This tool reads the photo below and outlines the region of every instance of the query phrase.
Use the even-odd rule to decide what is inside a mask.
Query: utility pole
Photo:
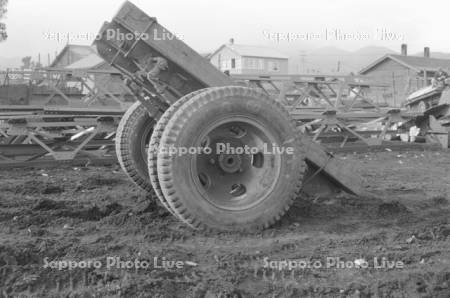
[[[395,108],[396,106],[396,89],[395,78],[395,74],[396,73],[392,72],[392,81],[393,97],[393,104]]]

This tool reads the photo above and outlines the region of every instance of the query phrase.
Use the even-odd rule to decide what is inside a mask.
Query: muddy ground
[[[149,203],[145,194],[132,184],[116,166],[104,167],[0,170],[0,296],[83,297],[123,296],[158,297],[450,297],[450,152],[383,152],[379,153],[339,155],[343,159],[356,162],[368,183],[368,190],[378,195],[381,199],[341,195],[300,198],[278,225],[259,234],[202,233],[191,231],[155,203]],[[107,267],[107,257],[120,257],[123,262],[138,260],[145,269]],[[89,268],[62,269],[54,268],[68,263],[51,261],[72,261]],[[284,260],[297,264],[298,268],[276,268]],[[329,262],[337,258],[341,261],[336,266]],[[375,268],[374,257],[379,265],[384,264],[384,268]],[[173,268],[174,261],[179,261],[179,268]],[[394,268],[385,268],[394,263]]]

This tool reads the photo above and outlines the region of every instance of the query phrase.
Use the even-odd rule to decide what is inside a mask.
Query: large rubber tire
[[[282,147],[292,147],[292,154],[281,154],[277,157],[263,159],[262,174],[252,175],[253,171],[262,171],[252,167],[253,161],[249,167],[231,174],[225,174],[223,182],[214,178],[212,183],[203,183],[197,171],[199,167],[196,163],[203,158],[201,154],[173,155],[167,150],[159,150],[157,161],[158,179],[165,199],[177,216],[192,227],[198,229],[210,229],[224,231],[245,231],[258,230],[269,227],[282,217],[299,194],[305,170],[305,153],[301,144],[301,135],[297,129],[296,124],[284,108],[259,90],[242,87],[221,87],[205,91],[193,97],[176,110],[167,122],[160,141],[160,148],[195,148],[203,141],[203,137],[210,132],[222,131],[222,124],[226,126],[250,122],[248,130],[252,130],[252,124],[259,128],[254,131],[262,131],[262,135],[270,135],[270,140]],[[225,182],[230,176],[233,181],[233,175],[249,176],[248,186],[243,193],[236,194],[237,198],[227,199],[222,203],[213,195],[216,188],[229,189]],[[202,189],[202,185],[213,186],[211,191]]]
[[[146,109],[140,102],[136,102],[129,108],[122,118],[117,129],[115,141],[117,158],[122,169],[131,180],[142,189],[148,192],[152,196],[156,196],[150,183],[148,174],[146,145],[149,141],[156,121],[152,118],[151,118]]]
[[[171,208],[164,197],[161,188],[158,177],[157,166],[158,150],[161,137],[166,126],[168,122],[172,116],[178,109],[182,105],[193,97],[208,89],[201,89],[203,90],[198,90],[186,95],[170,106],[160,118],[157,123],[154,127],[152,135],[150,141],[147,155],[148,159],[148,171],[151,185],[156,195],[164,207],[165,206],[173,215],[177,216]]]

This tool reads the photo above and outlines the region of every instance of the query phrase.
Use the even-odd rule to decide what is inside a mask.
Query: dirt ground
[[[360,172],[367,180],[368,189],[382,199],[358,197],[343,194],[299,198],[281,222],[272,228],[258,234],[200,233],[185,227],[154,202],[149,202],[144,193],[134,186],[117,167],[106,167],[0,170],[0,297],[18,296],[57,297],[102,297],[106,296],[147,297],[450,297],[450,152],[383,152],[378,153],[339,155],[343,159],[355,162]],[[79,268],[62,268],[70,262]],[[294,268],[281,267],[287,264],[298,266]],[[327,264],[335,259],[338,265]],[[123,262],[117,265],[117,256]]]

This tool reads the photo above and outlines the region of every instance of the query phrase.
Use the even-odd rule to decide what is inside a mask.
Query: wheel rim
[[[203,148],[200,154],[196,154],[191,160],[191,176],[200,195],[216,207],[225,210],[244,210],[256,205],[268,196],[276,185],[281,169],[281,155],[272,153],[272,144],[278,144],[278,141],[270,130],[254,119],[242,116],[228,117],[217,121],[202,132],[195,141],[195,148]],[[212,149],[207,152],[206,148]]]

